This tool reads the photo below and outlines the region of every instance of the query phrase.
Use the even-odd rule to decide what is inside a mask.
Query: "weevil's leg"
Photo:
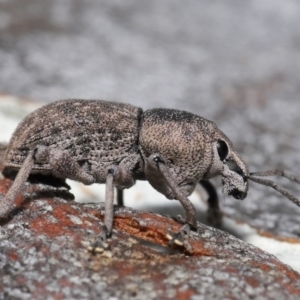
[[[135,167],[141,165],[141,159],[139,155],[135,154],[133,154],[123,159],[119,165],[114,165],[110,166],[114,169],[114,185],[116,186],[117,190],[117,202],[119,206],[124,206],[124,196],[123,189],[125,189],[129,188],[135,184],[135,180],[133,178],[132,174],[134,173],[133,169],[137,168]]]
[[[106,239],[110,237],[112,233],[114,212],[113,208],[114,200],[114,188],[117,187],[118,191],[122,191],[122,189],[131,187],[134,183],[134,180],[128,167],[123,161],[118,165],[112,165],[107,168],[106,186],[105,205],[105,209],[104,224],[102,233],[95,240],[88,249],[93,253],[98,252],[102,252],[107,246],[105,243]]]
[[[54,175],[61,178],[67,178],[75,180],[83,183],[87,185],[95,183],[95,177],[88,173],[79,165],[77,161],[74,160],[67,150],[64,151],[55,149],[49,149],[48,152],[48,163],[50,164],[53,174]]]
[[[106,181],[106,185],[105,208],[105,213],[104,222],[106,229],[108,238],[111,234],[112,230],[113,218],[113,214],[114,192],[114,187],[116,186],[119,192],[120,188],[127,188],[131,187],[134,183],[134,179],[132,177],[131,173],[124,163],[121,162],[119,165],[113,165],[108,168]]]
[[[114,183],[113,185],[114,177],[114,169],[108,169],[107,173],[106,182],[105,205],[104,225],[102,229],[103,229],[101,233],[91,244],[88,248],[89,251],[93,253],[100,252],[101,252],[109,246],[105,244],[106,239],[110,237],[112,232],[113,224],[113,219],[114,213],[113,209],[114,199]]]
[[[152,167],[156,166],[157,170],[163,177],[172,191],[176,199],[180,202],[184,209],[186,214],[186,218],[185,222],[189,224],[194,228],[198,227],[197,226],[197,223],[196,212],[195,208],[188,198],[187,197],[179,188],[169,170],[165,163],[165,161],[161,154],[153,154],[148,158],[148,162]]]
[[[7,217],[9,213],[13,210],[14,206],[14,202],[16,198],[22,191],[24,187],[24,185],[27,179],[34,164],[34,151],[30,151],[18,173],[12,185],[3,200],[0,204],[0,218]]]
[[[124,206],[124,194],[122,189],[117,189],[117,204],[120,206]]]
[[[222,219],[222,214],[219,207],[219,202],[217,193],[215,188],[210,181],[204,180],[203,180],[199,182],[205,190],[207,192],[208,196],[207,202],[208,204],[208,209],[207,213],[208,213],[207,219],[209,223],[215,227],[220,227]]]
[[[106,181],[106,185],[105,204],[105,209],[104,224],[106,232],[106,236],[109,237],[111,236],[113,225],[113,219],[114,211],[113,213],[114,195],[114,186],[113,182],[114,178],[114,169],[109,169],[108,172]]]
[[[179,245],[183,245],[184,243],[185,235],[192,229],[197,229],[197,223],[196,212],[195,208],[186,195],[180,190],[168,168],[165,163],[165,160],[162,155],[158,154],[151,154],[147,159],[148,166],[152,168],[157,170],[157,175],[162,175],[165,181],[169,187],[172,191],[176,199],[180,202],[184,209],[186,214],[186,218],[185,220],[186,224],[180,229],[180,231],[172,236],[168,236],[171,244],[175,243]]]

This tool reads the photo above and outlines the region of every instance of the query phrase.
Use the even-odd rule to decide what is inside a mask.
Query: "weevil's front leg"
[[[22,191],[24,187],[24,185],[27,179],[34,164],[34,151],[30,151],[18,173],[12,185],[2,201],[0,203],[0,218],[3,218],[7,217],[9,213],[13,210],[15,206],[14,204],[17,197]]]
[[[217,193],[215,188],[210,181],[204,180],[203,180],[199,182],[205,190],[207,192],[208,196],[207,202],[208,204],[208,209],[207,213],[208,213],[207,219],[209,223],[210,224],[215,227],[217,227],[217,228],[221,226],[222,218],[222,213],[219,207],[219,202]]]
[[[147,161],[148,167],[152,168],[157,170],[157,175],[162,175],[164,180],[168,186],[172,191],[175,198],[180,202],[184,209],[186,214],[185,225],[181,228],[179,232],[170,237],[170,243],[175,243],[181,245],[183,245],[184,240],[185,236],[189,233],[190,229],[197,229],[197,223],[196,212],[195,208],[188,198],[180,189],[176,183],[171,173],[166,165],[165,160],[162,155],[158,154],[153,154],[148,157]]]

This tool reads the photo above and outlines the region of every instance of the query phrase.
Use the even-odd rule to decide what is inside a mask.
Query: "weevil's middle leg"
[[[102,233],[95,240],[88,249],[93,253],[98,252],[102,252],[107,246],[105,243],[106,239],[110,237],[112,233],[113,228],[114,208],[114,191],[115,187],[122,192],[122,189],[131,187],[134,183],[134,180],[128,167],[123,162],[119,165],[113,165],[109,166],[107,170],[106,183],[105,206],[104,224]]]
[[[103,225],[101,234],[94,240],[88,248],[88,250],[94,253],[99,252],[103,252],[103,250],[108,247],[105,243],[106,239],[110,237],[112,232],[113,224],[113,220],[114,214],[113,210],[114,198],[114,186],[113,182],[114,178],[114,169],[108,169],[107,173],[106,182],[105,205],[104,225]]]
[[[112,232],[113,224],[113,218],[114,214],[113,210],[114,198],[114,187],[113,183],[114,177],[114,170],[112,169],[108,169],[108,172],[106,181],[106,185],[105,204],[105,209],[104,224],[107,238],[108,236],[109,238]]]

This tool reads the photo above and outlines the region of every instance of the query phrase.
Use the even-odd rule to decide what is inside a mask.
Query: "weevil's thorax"
[[[154,153],[158,153],[166,159],[166,163],[176,182],[188,196],[193,191],[196,183],[200,180],[207,171],[211,164],[212,158],[211,142],[215,128],[215,124],[203,118],[187,112],[171,109],[152,109],[144,112],[142,120],[139,140],[140,152],[145,159]],[[172,197],[169,190],[164,192],[160,178],[153,178],[147,174],[147,166],[145,166],[145,174],[147,179],[153,187],[170,198]]]

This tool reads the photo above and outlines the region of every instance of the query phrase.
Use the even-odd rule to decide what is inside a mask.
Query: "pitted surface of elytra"
[[[120,162],[124,157],[137,152],[139,116],[141,113],[141,109],[130,105],[96,100],[64,100],[43,107],[37,110],[24,119],[19,125],[9,144],[4,164],[6,166],[16,167],[21,166],[29,151],[40,145],[55,149],[66,150],[78,162],[82,164],[88,159],[91,164],[100,162],[115,163]],[[35,163],[33,170],[46,170],[50,168],[49,164]]]

